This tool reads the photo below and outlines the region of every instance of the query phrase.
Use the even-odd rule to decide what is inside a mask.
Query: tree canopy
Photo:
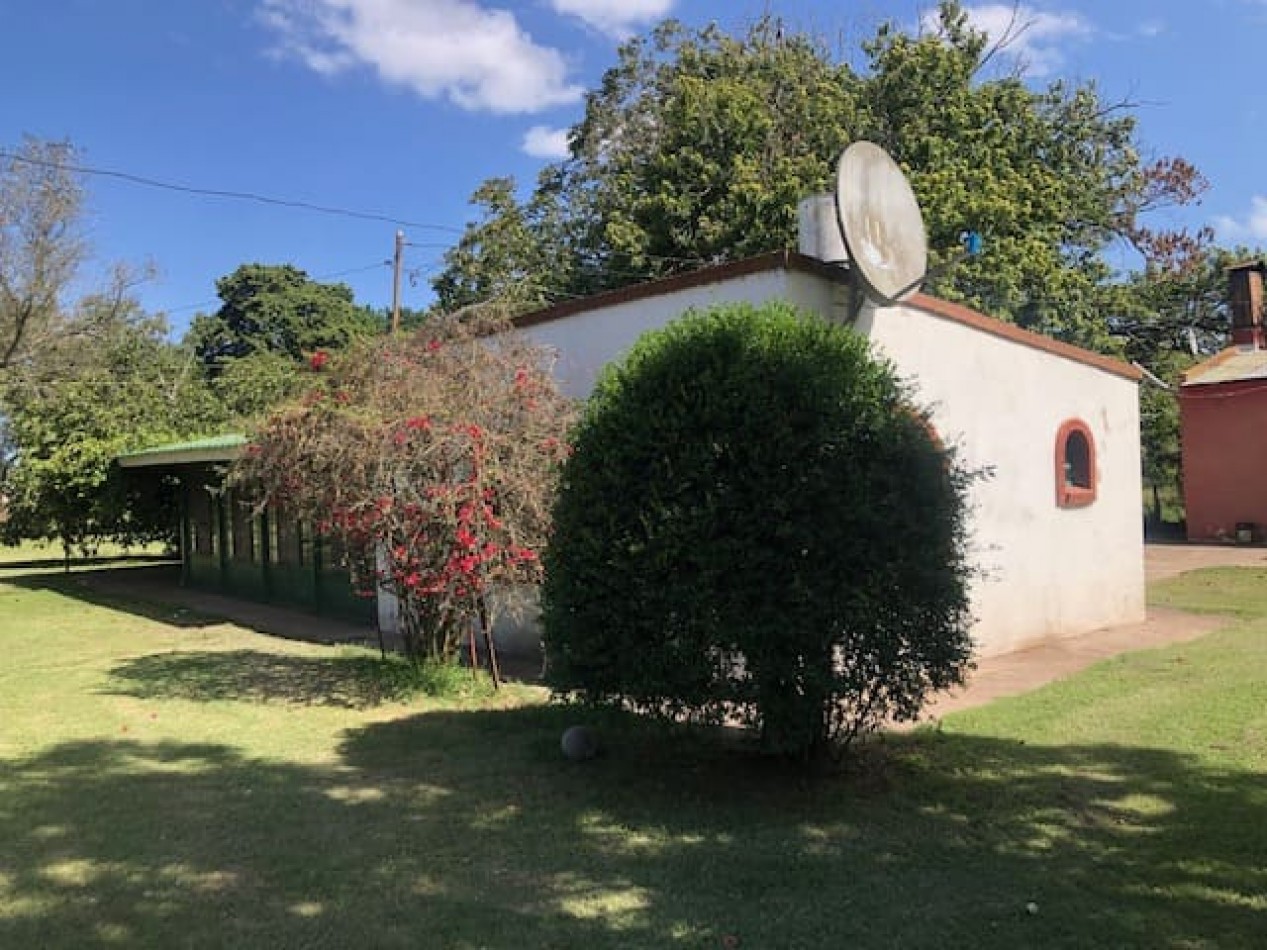
[[[568,157],[547,165],[522,199],[512,178],[489,179],[472,198],[479,212],[433,282],[441,309],[494,300],[512,312],[794,245],[798,200],[833,187],[834,162],[849,142],[867,139],[886,149],[905,170],[922,208],[931,246],[926,290],[1036,331],[1139,363],[1163,380],[1173,381],[1190,362],[1189,329],[1205,354],[1225,342],[1223,264],[1253,252],[1218,248],[1211,230],[1176,227],[1160,211],[1197,202],[1208,183],[1183,156],[1157,156],[1140,140],[1133,102],[1106,100],[1094,83],[1058,80],[1043,85],[1004,67],[1007,57],[971,24],[962,2],[944,0],[916,31],[885,23],[855,50],[844,51],[767,14],[737,36],[712,25],[696,29],[672,20],[621,45],[616,62],[586,96],[584,116],[570,129]],[[1150,477],[1174,482],[1178,472],[1178,422],[1172,393],[1144,390],[1144,454]],[[963,256],[960,236],[969,229],[983,234],[983,252]]]
[[[58,338],[64,321],[63,297],[85,257],[86,247],[82,234],[83,186],[77,175],[68,168],[75,155],[70,143],[45,141],[27,137],[0,166],[0,374],[36,356],[40,349]]]
[[[215,313],[196,316],[183,342],[195,353],[201,372],[233,419],[250,420],[261,417],[296,393],[306,359],[314,352],[340,350],[382,328],[384,324],[372,311],[355,303],[351,288],[341,283],[324,283],[313,280],[301,269],[290,264],[270,265],[249,262],[215,282],[222,304]]]
[[[93,327],[91,333],[68,336],[20,374],[11,374],[0,392],[0,406],[6,421],[4,491],[9,497],[9,517],[3,528],[8,539],[39,538],[60,541],[67,551],[106,538],[125,540],[149,539],[169,535],[173,521],[154,493],[138,493],[113,464],[118,454],[182,436],[214,430],[224,423],[224,408],[193,370],[191,354],[168,342],[164,322],[146,316],[121,287],[107,293],[91,295],[79,304],[74,323]]]
[[[341,349],[354,339],[371,334],[378,326],[371,312],[355,303],[351,288],[341,283],[322,283],[311,279],[303,270],[290,264],[272,265],[246,263],[215,283],[222,304],[214,314],[196,316],[187,338],[209,375],[217,375],[232,361],[264,353],[277,354],[299,364],[315,349]]]
[[[738,37],[713,25],[694,30],[672,20],[622,45],[616,63],[587,97],[584,117],[570,130],[570,156],[545,168],[528,198],[518,202],[511,179],[491,179],[475,193],[482,215],[446,258],[447,267],[433,282],[442,307],[497,297],[516,310],[795,244],[796,204],[805,195],[830,189],[835,159],[848,142],[868,138],[888,150],[908,173],[929,225],[933,291],[1043,332],[1107,351],[1116,347],[1104,317],[1116,304],[1104,251],[1118,241],[1152,258],[1193,243],[1195,236],[1147,228],[1148,211],[1193,200],[1205,185],[1195,169],[1178,157],[1146,162],[1129,105],[1104,101],[1094,85],[1056,82],[1037,90],[1017,75],[988,75],[992,51],[958,2],[941,3],[935,29],[913,34],[886,24],[863,47],[860,69],[832,54],[826,43],[767,15]],[[965,228],[985,232],[985,253],[964,261],[958,240]]]

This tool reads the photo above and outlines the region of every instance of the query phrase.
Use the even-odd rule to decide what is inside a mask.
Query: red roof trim
[[[1186,402],[1196,402],[1225,399],[1246,395],[1261,395],[1267,391],[1267,377],[1219,380],[1210,382],[1182,383],[1178,391],[1179,400]]]
[[[775,270],[797,271],[832,281],[844,281],[846,271],[793,251],[783,250],[731,262],[715,265],[566,302],[519,316],[513,322],[518,328],[527,328],[600,309]],[[1015,342],[1135,381],[1142,379],[1142,372],[1126,363],[1033,332],[985,315],[961,305],[923,294],[916,294],[905,303],[931,314]]]
[[[523,314],[513,320],[514,326],[526,328],[595,310],[659,296],[761,273],[779,270],[796,270],[832,280],[843,280],[843,273],[839,268],[787,250],[768,253],[736,261],[704,267],[696,270],[619,288],[591,296],[563,302],[544,309]]]

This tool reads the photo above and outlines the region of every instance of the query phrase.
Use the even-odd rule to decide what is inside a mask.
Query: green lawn
[[[156,563],[172,559],[164,545],[155,543],[127,547],[108,542],[97,545],[91,557],[86,557],[79,553],[74,554],[68,565],[60,544],[42,541],[26,541],[14,546],[0,545],[0,580],[11,574],[26,576],[39,573],[92,570],[107,566],[123,566]]]
[[[1173,581],[1156,595],[1174,606],[1239,605],[1241,620],[1202,641],[1117,659],[1037,693],[948,718],[940,731],[887,739],[869,750],[864,768],[808,782],[699,740],[609,724],[607,755],[584,766],[567,765],[558,754],[558,733],[576,715],[544,705],[541,693],[521,686],[492,699],[432,703],[402,700],[366,670],[366,654],[269,639],[228,624],[102,600],[80,576],[10,571],[0,582],[0,947],[749,947],[1036,947],[1259,948],[1267,931],[1267,600],[1262,572],[1210,572]]]

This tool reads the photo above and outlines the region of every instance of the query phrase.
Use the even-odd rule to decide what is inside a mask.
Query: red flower
[[[426,345],[427,352],[433,353],[436,352],[442,348],[442,343],[437,339],[430,339]]]
[[[309,362],[312,370],[320,372],[326,366],[330,358],[328,353],[323,350],[317,350],[310,355]]]
[[[527,548],[514,546],[516,547],[507,547],[507,553],[512,562],[521,563],[528,563],[538,561],[538,555],[534,550]]]

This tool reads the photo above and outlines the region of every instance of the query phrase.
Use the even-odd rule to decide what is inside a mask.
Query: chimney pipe
[[[1228,267],[1228,291],[1232,322],[1232,343],[1238,346],[1249,346],[1255,349],[1267,348],[1267,336],[1264,332],[1263,318],[1264,304],[1264,273],[1267,269],[1267,264],[1261,261],[1253,261]]]

